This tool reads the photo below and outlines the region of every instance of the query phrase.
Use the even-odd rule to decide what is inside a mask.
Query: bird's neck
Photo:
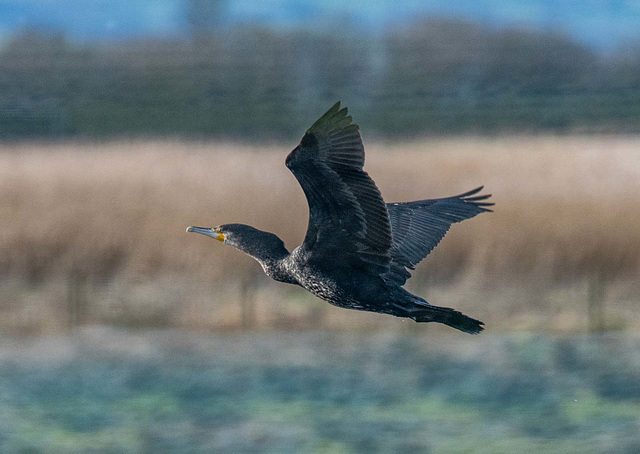
[[[287,265],[290,254],[281,240],[276,235],[266,232],[256,230],[252,238],[245,238],[244,240],[232,245],[249,255],[259,262],[265,272],[269,277],[282,282],[295,283],[295,279],[291,275],[289,268]]]
[[[289,252],[281,241],[272,241],[264,242],[257,241],[246,244],[233,245],[238,249],[244,252],[252,257],[262,264],[272,266],[289,256]]]

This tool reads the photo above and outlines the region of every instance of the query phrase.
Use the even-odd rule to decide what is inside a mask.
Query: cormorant
[[[187,231],[206,235],[239,249],[258,261],[267,275],[278,281],[298,285],[320,298],[338,307],[384,313],[413,319],[417,322],[438,322],[471,334],[483,331],[483,323],[450,308],[435,306],[402,288],[415,266],[435,248],[452,224],[492,210],[486,208],[494,203],[485,202],[491,195],[477,195],[483,187],[452,197],[401,203],[385,203],[375,183],[363,169],[365,154],[358,127],[338,102],[307,130],[300,143],[286,158],[286,165],[297,179],[307,198],[309,210],[308,228],[302,245],[289,252],[279,236],[242,224],[226,224],[211,228],[189,226]]]

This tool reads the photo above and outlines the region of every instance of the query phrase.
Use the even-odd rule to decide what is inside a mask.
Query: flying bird
[[[277,235],[242,224],[224,224],[212,228],[191,226],[186,231],[206,235],[241,250],[258,261],[267,275],[277,281],[300,286],[320,298],[338,307],[382,313],[412,319],[417,322],[439,322],[470,334],[477,334],[483,330],[483,323],[450,308],[436,306],[402,288],[415,266],[433,250],[453,224],[490,210],[489,195],[477,195],[483,187],[452,197],[400,203],[385,203],[375,183],[363,169],[365,154],[358,127],[338,101],[307,130],[300,143],[286,158],[286,164],[300,184],[307,198],[309,210],[308,228],[303,243],[290,253]]]

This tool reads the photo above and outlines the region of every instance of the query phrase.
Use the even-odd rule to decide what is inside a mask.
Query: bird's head
[[[260,261],[268,259],[279,259],[288,254],[283,242],[274,234],[256,229],[250,226],[242,224],[226,224],[214,227],[203,227],[191,226],[187,228],[187,232],[199,233],[213,238],[224,243],[234,247],[252,256]]]
[[[207,227],[189,226],[186,230],[187,232],[196,233],[202,234],[213,238],[221,242],[227,243],[233,246],[234,244],[234,238],[235,236],[233,226],[238,224],[231,224],[227,225],[223,225],[212,227]]]

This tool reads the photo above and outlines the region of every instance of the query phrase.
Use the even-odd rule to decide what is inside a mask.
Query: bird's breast
[[[371,292],[366,291],[370,283],[354,270],[337,267],[327,267],[322,264],[318,265],[312,260],[307,260],[302,250],[296,248],[288,258],[283,261],[282,267],[286,275],[291,277],[296,283],[319,298],[339,307],[358,309],[362,308],[364,303],[369,297]]]

